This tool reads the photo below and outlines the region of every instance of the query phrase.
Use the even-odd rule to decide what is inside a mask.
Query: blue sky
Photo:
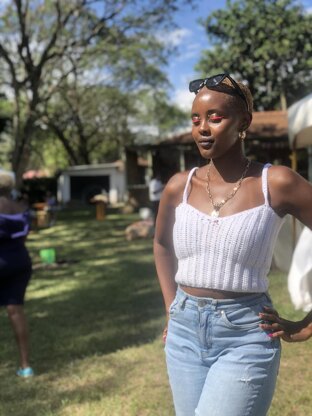
[[[186,110],[190,109],[193,96],[188,91],[188,85],[189,81],[197,77],[194,67],[199,60],[200,56],[202,50],[208,48],[208,39],[204,29],[198,22],[199,17],[204,19],[213,11],[225,7],[227,0],[202,0],[196,2],[196,9],[193,9],[189,6],[184,6],[182,10],[177,14],[175,20],[179,28],[166,35],[166,40],[178,47],[179,52],[178,56],[173,56],[169,63],[168,67],[166,71],[173,88],[170,92],[171,99],[182,108]],[[312,12],[312,0],[303,0],[299,2],[310,12]]]

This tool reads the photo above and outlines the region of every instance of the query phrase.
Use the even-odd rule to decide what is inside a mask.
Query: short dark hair
[[[226,78],[225,78],[220,85],[209,89],[214,89],[218,91],[221,91],[228,94],[232,95],[239,96],[231,82]],[[236,81],[241,91],[244,95],[247,102],[250,113],[252,113],[253,109],[253,98],[250,90],[248,86],[242,82]]]

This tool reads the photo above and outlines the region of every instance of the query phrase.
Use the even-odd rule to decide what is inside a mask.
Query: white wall
[[[75,176],[109,176],[110,187],[109,194],[109,200],[111,204],[114,204],[121,201],[124,201],[126,190],[126,185],[125,174],[124,170],[117,166],[113,164],[104,164],[95,166],[93,165],[79,166],[75,166],[64,171],[60,176],[58,180],[58,185],[57,196],[59,203],[66,203],[71,200],[70,183],[70,177]]]

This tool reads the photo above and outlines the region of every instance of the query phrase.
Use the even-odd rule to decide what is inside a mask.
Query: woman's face
[[[220,157],[229,152],[235,143],[239,140],[238,133],[247,128],[249,124],[246,118],[249,114],[243,112],[240,105],[235,106],[236,99],[224,93],[212,90],[203,87],[196,96],[193,103],[192,110],[192,135],[196,143],[203,158],[207,159]]]

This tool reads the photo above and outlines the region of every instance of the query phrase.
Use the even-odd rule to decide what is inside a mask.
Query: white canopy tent
[[[312,145],[312,93],[305,97],[288,108],[288,123],[289,137],[290,147],[293,149],[297,149],[307,147]]]
[[[292,168],[297,171],[297,158],[296,151],[297,149],[306,148],[308,149],[309,165],[309,180],[312,181],[312,93],[311,93],[288,108],[287,112],[288,114],[288,131],[290,147],[293,151],[292,158]]]
[[[312,240],[312,231],[305,226],[302,231],[292,257],[291,265],[288,276],[288,287],[293,304],[298,309],[300,308],[307,311],[311,309],[312,305],[312,252],[311,248]],[[312,93],[311,93],[288,108],[288,125],[290,146],[293,150],[292,159],[292,168],[297,171],[297,162],[296,149],[308,148],[309,166],[309,180],[312,181]],[[293,224],[293,241],[296,242],[296,222],[294,219]]]

